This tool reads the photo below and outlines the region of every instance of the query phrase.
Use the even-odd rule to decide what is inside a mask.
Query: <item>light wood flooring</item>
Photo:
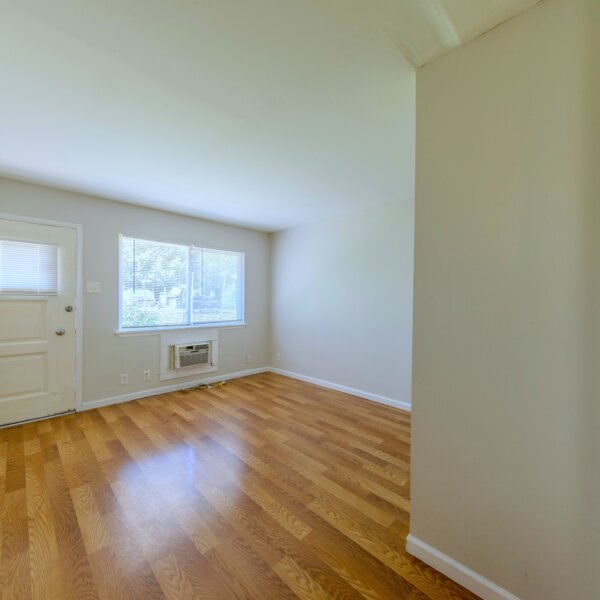
[[[405,552],[409,515],[410,414],[281,376],[268,373],[231,381],[222,388],[178,392],[0,430],[0,588],[2,600],[173,599],[251,599],[255,600],[316,599],[472,599],[476,597]]]

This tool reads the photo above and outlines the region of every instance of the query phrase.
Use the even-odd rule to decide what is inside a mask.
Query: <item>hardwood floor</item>
[[[0,430],[0,580],[1,600],[34,599],[253,599],[257,600],[312,599],[471,599],[476,597],[404,552],[409,516],[410,414],[336,392],[268,373],[235,380],[218,389],[178,392]]]

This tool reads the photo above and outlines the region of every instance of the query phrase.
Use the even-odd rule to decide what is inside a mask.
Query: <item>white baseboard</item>
[[[519,600],[519,598],[459,562],[419,539],[409,534],[407,538],[406,548],[407,552],[424,562],[485,600]]]
[[[261,367],[259,368],[199,379],[178,384],[177,383],[106,398],[82,403],[82,411],[144,398],[193,387],[202,384],[206,384],[243,377],[266,372],[271,372],[324,387],[356,396],[361,398],[407,411],[411,410],[410,403],[386,397],[346,386],[273,367]]]
[[[126,394],[83,403],[82,410],[87,410],[144,398],[190,388],[195,387],[201,384],[206,384],[238,378],[270,371],[270,367],[261,367],[259,368],[236,372],[190,381],[183,382],[179,384],[172,384],[155,388],[142,390]]]
[[[310,383],[323,387],[346,393],[352,395],[368,400],[400,409],[406,411],[411,411],[411,403],[360,390],[339,384],[289,371],[273,367],[270,367],[269,370],[274,373]]]

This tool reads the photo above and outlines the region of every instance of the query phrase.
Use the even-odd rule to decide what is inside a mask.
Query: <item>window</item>
[[[120,236],[120,329],[189,326],[207,324],[235,324],[243,322],[244,264],[244,254],[240,253],[138,239]]]
[[[9,294],[58,294],[58,245],[8,240],[0,240],[0,293]]]

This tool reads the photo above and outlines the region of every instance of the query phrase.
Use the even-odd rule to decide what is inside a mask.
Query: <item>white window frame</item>
[[[118,247],[118,327],[115,334],[121,337],[156,334],[157,332],[168,331],[216,328],[238,328],[246,326],[245,317],[245,261],[246,257],[244,251],[226,250],[215,248],[210,248],[193,244],[152,239],[123,234],[119,234]],[[143,327],[123,327],[122,322],[122,238],[133,239],[161,244],[169,244],[187,247],[190,253],[192,248],[202,249],[229,254],[236,254],[241,256],[240,274],[242,282],[237,291],[238,295],[237,300],[242,318],[237,320],[229,321],[174,325],[163,325]],[[191,301],[188,308],[190,317],[192,308]],[[188,271],[188,292],[190,286]]]

